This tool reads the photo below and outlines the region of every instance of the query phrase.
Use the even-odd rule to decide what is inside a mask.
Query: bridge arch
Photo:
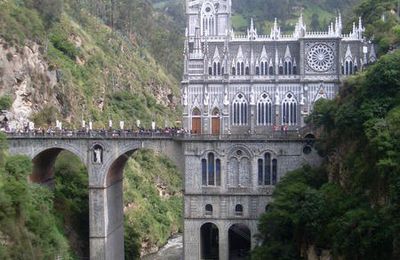
[[[144,140],[115,143],[104,149],[104,160],[102,165],[95,165],[92,174],[99,176],[98,187],[94,187],[90,190],[91,200],[91,231],[91,257],[103,249],[103,253],[106,259],[124,259],[124,213],[123,188],[124,170],[128,161],[134,153],[140,150],[150,150],[163,155],[172,160],[178,167],[177,158],[181,156],[176,155],[181,152],[178,145],[178,150],[173,150],[174,143],[170,141],[153,139],[148,141]],[[96,216],[95,213],[101,212],[101,216]],[[96,172],[96,167],[98,167],[98,172]]]
[[[87,167],[87,159],[85,154],[76,147],[68,145],[62,144],[57,144],[59,145],[41,147],[33,151],[30,156],[32,160],[33,168],[32,174],[29,176],[31,182],[48,185],[47,184],[51,185],[54,178],[54,165],[56,161],[59,154],[63,151],[67,151],[73,154],[78,157],[81,162]]]

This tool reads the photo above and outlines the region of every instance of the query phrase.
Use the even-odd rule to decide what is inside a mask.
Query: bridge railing
[[[143,132],[121,131],[63,131],[41,132],[12,132],[6,133],[9,139],[27,139],[32,138],[55,139],[164,139],[188,141],[200,141],[237,140],[297,140],[304,139],[304,136],[302,132],[297,130],[291,130],[287,131],[272,131],[267,133],[259,134],[250,133],[244,134],[220,134],[216,135],[208,134],[195,134],[175,132],[165,132],[149,131]]]

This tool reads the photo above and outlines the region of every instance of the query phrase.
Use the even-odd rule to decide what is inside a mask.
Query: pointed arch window
[[[215,20],[215,9],[212,4],[208,3],[205,3],[202,8],[202,12],[201,19],[202,19],[201,24],[201,31],[202,35],[215,35],[217,32],[216,28],[217,28]]]
[[[248,75],[246,76],[250,75],[250,69],[247,65],[246,67],[245,70],[245,75]]]
[[[216,76],[217,74],[217,64],[215,61],[213,64],[213,75]]]
[[[288,93],[282,103],[282,122],[284,125],[288,125],[292,126],[297,124],[297,113],[298,115],[297,108],[297,101],[292,93]]]
[[[273,125],[272,124],[272,101],[268,95],[264,93],[260,98],[258,101],[257,106],[257,124],[261,126]]]
[[[205,186],[220,186],[221,184],[221,160],[215,157],[214,153],[208,153],[207,158],[203,158],[201,161],[202,177],[202,185]]]
[[[290,59],[286,59],[288,60],[285,60],[284,65],[284,74],[287,75],[291,75],[292,73],[292,63]]]
[[[351,58],[347,58],[345,62],[344,73],[346,75],[350,75],[354,74],[353,69],[353,62]]]
[[[243,94],[238,94],[235,98],[232,105],[233,114],[232,112],[233,120],[233,125],[240,126],[247,125],[248,121],[248,104]]]
[[[274,75],[274,70],[272,65],[270,65],[269,68],[269,75]]]
[[[232,68],[232,75],[236,75],[236,68],[234,65]]]
[[[260,74],[260,67],[258,66],[256,66],[256,75],[259,76]]]
[[[272,158],[271,154],[267,152],[268,153],[265,153],[263,157],[258,160],[258,185],[261,186],[276,185],[277,181],[277,169],[278,165],[277,164],[277,160]]]
[[[284,69],[282,65],[280,65],[279,68],[279,75],[283,75],[284,71]]]
[[[266,75],[264,74],[265,70],[265,64],[262,60],[261,65],[261,75]]]

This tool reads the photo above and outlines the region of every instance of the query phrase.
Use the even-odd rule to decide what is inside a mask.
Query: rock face
[[[58,101],[53,91],[57,84],[57,75],[56,71],[50,69],[48,64],[41,53],[41,46],[35,43],[31,42],[20,48],[14,46],[10,46],[4,39],[0,38],[0,96],[7,94],[12,96],[14,101],[10,110],[11,114],[11,120],[8,125],[12,128],[19,127],[26,123],[32,114],[39,111],[48,104],[58,105]]]

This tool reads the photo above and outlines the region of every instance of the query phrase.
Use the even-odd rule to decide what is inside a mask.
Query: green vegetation
[[[7,95],[3,96],[0,96],[0,110],[7,110],[11,108],[12,104],[13,101],[11,96]]]
[[[54,216],[53,203],[53,194],[49,189],[34,184],[28,183],[27,177],[31,172],[31,163],[28,158],[21,156],[7,156],[1,150],[0,171],[0,259],[54,259],[59,256],[65,259],[70,259],[69,246],[61,231],[56,224],[58,219]],[[0,135],[0,147],[5,148],[4,137]]]
[[[363,17],[364,21],[366,25],[366,35],[379,45],[378,53],[383,54],[398,47],[400,42],[400,29],[399,18],[397,14],[398,2],[397,0],[378,0],[380,1],[363,0],[358,6],[355,10],[356,15]]]
[[[335,258],[352,259],[400,259],[400,157],[400,50],[384,56],[364,73],[349,80],[342,88],[337,99],[333,101],[324,101],[317,104],[309,122],[320,128],[322,141],[318,144],[321,154],[327,155],[325,164],[320,170],[307,167],[287,175],[278,186],[274,194],[274,200],[269,210],[261,219],[260,228],[264,241],[263,245],[255,250],[254,255],[257,259],[302,259],[311,246],[329,251]]]
[[[316,0],[303,0],[299,1],[289,0],[283,0],[279,1],[271,0],[250,0],[246,1],[234,0],[232,2],[235,15],[239,15],[243,17],[241,20],[235,19],[233,21],[233,25],[236,30],[243,31],[249,26],[250,18],[254,18],[255,24],[263,30],[259,33],[268,33],[275,18],[279,20],[283,31],[288,31],[293,30],[295,23],[302,12],[308,25],[311,24],[311,28],[307,28],[310,30],[327,30],[328,25],[337,14],[338,11],[342,11],[342,13],[347,13],[355,3],[359,2],[359,0]],[[243,18],[248,23],[243,25]]]
[[[54,206],[55,214],[57,217],[59,226],[64,230],[64,234],[68,238],[70,246],[75,257],[74,258],[80,259],[85,257],[89,257],[89,214],[88,191],[88,176],[86,168],[78,157],[69,152],[62,152],[58,157],[54,169],[55,178],[54,201]]]
[[[181,176],[177,174],[177,169],[170,161],[163,157],[158,156],[149,151],[140,151],[135,153],[132,159],[128,161],[124,175],[124,192],[125,214],[125,254],[128,259],[134,259],[138,257],[140,252],[140,245],[136,242],[141,241],[147,248],[155,245],[160,246],[166,243],[167,239],[174,233],[182,231],[182,211],[183,205],[181,190],[183,186]]]
[[[41,95],[55,96],[57,104],[48,104],[45,110],[52,106],[57,108],[60,120],[64,119],[64,126],[79,126],[82,117],[96,122],[95,127],[105,127],[109,119],[129,121],[126,127],[130,127],[138,118],[149,127],[152,119],[162,126],[167,118],[171,122],[177,121],[180,109],[176,107],[176,100],[179,95],[178,82],[174,76],[167,72],[166,68],[181,72],[180,62],[173,62],[181,51],[174,47],[171,52],[168,44],[176,44],[177,35],[164,28],[168,23],[157,16],[149,3],[142,6],[138,0],[133,6],[137,21],[132,21],[131,35],[127,36],[127,32],[114,30],[102,22],[91,10],[92,6],[80,5],[81,1],[70,0],[66,1],[51,1],[46,0],[34,1],[0,1],[0,37],[4,39],[8,46],[15,46],[17,50],[36,42],[41,46],[40,50],[49,65],[49,70],[57,72],[57,85],[50,88],[47,81],[34,78],[32,84]],[[130,114],[125,109],[132,104],[119,100],[120,106],[115,106],[114,96],[137,96],[139,100],[145,100],[148,108],[140,113]],[[37,121],[37,126],[47,126],[49,120],[40,120],[44,115],[40,111],[31,117]],[[151,28],[144,22],[150,20],[142,13],[152,14],[159,18]],[[116,16],[115,27],[125,28],[122,22],[123,17]],[[42,108],[42,100],[32,100]],[[153,54],[157,54],[158,62],[153,58]],[[104,14],[97,14],[102,18]],[[174,64],[179,64],[177,69]],[[130,98],[125,101],[130,102]]]

